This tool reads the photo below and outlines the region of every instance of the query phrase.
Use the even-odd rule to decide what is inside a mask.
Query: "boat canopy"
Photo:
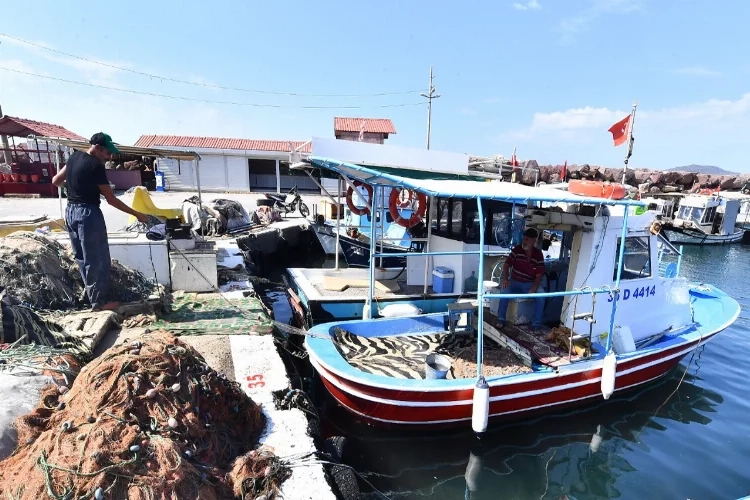
[[[415,179],[381,171],[375,167],[358,165],[328,158],[311,156],[307,159],[316,167],[333,171],[369,184],[407,188],[429,196],[473,199],[477,198],[510,202],[525,203],[530,201],[598,205],[614,205],[647,206],[645,202],[627,199],[617,200],[605,198],[579,196],[566,191],[545,186],[528,186],[516,183],[502,182],[487,182],[446,179]]]

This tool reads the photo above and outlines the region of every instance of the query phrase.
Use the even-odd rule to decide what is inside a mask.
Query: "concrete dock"
[[[282,484],[281,493],[286,500],[336,500],[323,467],[315,458],[299,464],[299,458],[316,453],[314,438],[308,434],[308,416],[300,408],[282,409],[277,406],[275,396],[289,392],[291,385],[284,363],[277,349],[272,321],[247,280],[240,279],[223,285],[220,290],[209,293],[185,293],[173,291],[171,311],[154,323],[131,328],[114,329],[90,341],[97,355],[113,345],[124,343],[158,329],[168,330],[196,349],[212,368],[240,384],[247,395],[262,406],[268,424],[260,440],[261,444],[272,447],[274,454],[293,463],[292,476]],[[281,240],[287,245],[295,245],[300,234],[307,229],[305,218],[291,216],[271,227],[254,229],[248,238],[256,251],[275,253]],[[21,199],[0,197],[0,213],[7,215],[47,215],[54,219],[64,210],[65,199]],[[238,250],[235,236],[214,239],[217,252],[217,267],[234,272],[241,278],[245,272],[242,252]],[[250,212],[255,209],[256,201],[262,194],[211,193],[202,195],[204,200],[223,198],[237,200]],[[102,207],[109,231],[114,232],[128,225],[128,216],[103,202]],[[178,207],[194,193],[150,193],[157,207]],[[316,205],[321,197],[303,195],[310,208]],[[0,408],[2,412],[10,411],[18,415],[28,408]],[[118,197],[130,206],[132,195],[122,194]]]

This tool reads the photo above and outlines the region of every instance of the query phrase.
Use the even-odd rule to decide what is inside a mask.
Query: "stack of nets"
[[[277,497],[281,482],[289,476],[291,470],[267,449],[252,450],[266,424],[260,407],[247,397],[238,384],[210,369],[194,349],[164,332],[157,332],[132,344],[113,347],[83,369],[67,392],[52,387],[42,390],[40,405],[31,413],[18,419],[19,447],[12,456],[0,463],[0,498],[67,498],[147,499],[228,498],[255,499],[263,495],[269,499]]]
[[[84,293],[84,286],[77,264],[70,251],[54,240],[33,232],[17,232],[0,239],[0,287],[7,288],[22,302],[27,303],[38,309],[72,309],[88,305]],[[145,299],[156,292],[158,285],[141,274],[120,264],[116,261],[112,261],[109,287],[107,297],[108,301],[128,302]]]

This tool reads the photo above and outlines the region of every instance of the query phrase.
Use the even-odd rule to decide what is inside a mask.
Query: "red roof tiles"
[[[190,136],[155,135],[142,135],[134,145],[138,147],[151,147],[168,146],[186,148],[234,149],[241,150],[267,151],[290,152],[291,147],[297,148],[304,144],[302,141],[262,140],[239,139],[210,137]],[[306,144],[301,150],[301,152],[311,152],[311,144]]]
[[[390,119],[374,118],[361,118],[339,117],[334,117],[334,128],[335,132],[360,132],[364,121],[364,132],[374,133],[395,134],[396,132],[394,125]]]
[[[88,140],[83,137],[68,130],[61,126],[43,122],[8,116],[5,116],[0,119],[0,133],[7,135],[19,137],[26,137],[30,135],[78,140]]]

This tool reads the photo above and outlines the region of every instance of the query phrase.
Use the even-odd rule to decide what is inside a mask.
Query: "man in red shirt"
[[[501,289],[500,293],[513,294],[537,292],[545,270],[543,252],[535,246],[538,236],[537,229],[529,228],[524,232],[521,244],[514,246],[504,263],[501,278]],[[536,333],[541,327],[541,322],[544,305],[544,298],[535,298],[534,315],[532,321],[532,328]],[[498,316],[500,329],[504,326],[509,299],[499,299]]]

